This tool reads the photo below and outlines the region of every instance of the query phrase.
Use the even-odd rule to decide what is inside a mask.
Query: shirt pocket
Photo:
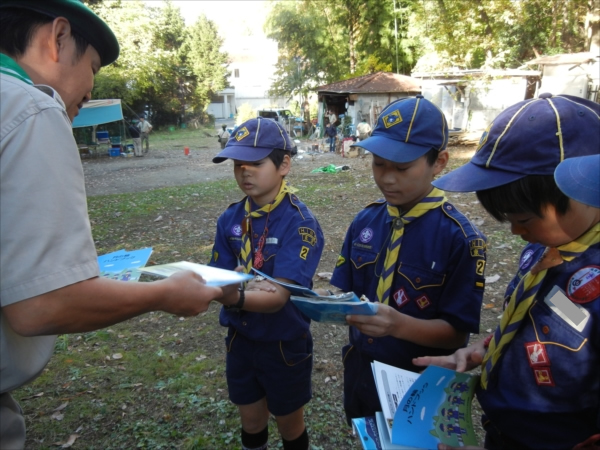
[[[548,402],[547,407],[551,410],[562,410],[560,405],[564,405],[565,392],[569,391],[569,395],[577,399],[577,403],[582,407],[591,407],[597,400],[600,383],[598,368],[600,364],[600,359],[589,340],[590,330],[595,326],[594,318],[590,317],[586,327],[580,332],[567,323],[544,303],[536,301],[528,313],[533,327],[534,335],[530,337],[543,344],[547,355],[547,361],[538,365],[547,366],[551,373],[553,388],[544,389],[544,396]],[[566,407],[567,412],[570,407]]]
[[[352,284],[354,292],[365,293],[369,285],[372,281],[374,277],[378,277],[375,273],[376,264],[378,260],[379,253],[365,249],[356,247],[352,247],[350,257],[352,265]],[[373,302],[375,299],[371,299]]]
[[[425,269],[405,263],[402,263],[398,269],[398,274],[405,279],[413,290],[418,291],[425,289],[441,289],[445,281],[445,274]]]

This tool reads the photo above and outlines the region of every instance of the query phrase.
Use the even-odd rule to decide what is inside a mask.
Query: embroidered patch
[[[341,255],[339,255],[336,263],[336,267],[338,267],[342,265],[346,262],[345,258]]]
[[[484,257],[485,255],[486,242],[482,239],[475,239],[469,242],[470,255],[473,257]]]
[[[396,303],[398,307],[402,307],[405,303],[409,302],[410,300],[406,294],[404,288],[401,288],[393,294],[393,298]]]
[[[528,357],[529,365],[533,368],[541,366],[549,366],[550,362],[548,358],[544,344],[537,342],[530,342],[524,344],[527,352]]]
[[[596,266],[587,266],[575,272],[568,282],[567,289],[567,296],[574,302],[580,304],[584,304],[600,298],[600,267]]]
[[[241,236],[242,234],[242,229],[241,225],[237,224],[235,225],[233,225],[231,229],[231,233],[236,236]]]
[[[484,276],[484,272],[486,263],[486,261],[482,259],[481,259],[477,261],[476,262],[476,274],[480,276]],[[482,282],[476,282],[476,286],[480,287],[484,287]]]
[[[386,128],[388,128],[402,122],[403,120],[398,110],[396,110],[387,115],[383,117],[383,122]]]
[[[299,255],[301,259],[306,260],[309,252],[309,248],[304,246],[302,246],[300,250],[300,254]]]
[[[313,246],[317,243],[317,239],[315,231],[309,228],[305,227],[301,227],[297,229],[300,235],[301,235],[302,241],[307,243]]]
[[[276,245],[278,244],[278,238],[276,237],[270,237],[265,240],[265,244]]]
[[[533,370],[536,381],[539,386],[555,386],[554,380],[553,380],[550,369],[546,367],[547,368],[541,368]]]
[[[240,141],[246,137],[250,134],[246,127],[243,127],[236,132],[235,139],[238,141]]]
[[[478,152],[481,148],[487,141],[488,135],[489,137],[489,132],[492,126],[493,126],[493,122],[492,122],[483,133],[478,144],[477,149],[476,147],[476,152]]]
[[[359,238],[362,243],[366,243],[370,242],[374,235],[373,230],[370,228],[364,228],[360,233]]]
[[[426,307],[430,306],[431,303],[426,295],[424,295],[422,296],[416,300],[416,303],[421,310],[425,309]]]
[[[519,267],[522,270],[526,269],[532,262],[533,250],[527,250],[523,255],[520,262]]]

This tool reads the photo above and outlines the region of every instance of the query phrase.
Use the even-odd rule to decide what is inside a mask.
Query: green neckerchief
[[[33,85],[32,81],[28,75],[13,59],[8,56],[4,54],[0,53],[0,72],[7,75],[18,79],[28,84]]]

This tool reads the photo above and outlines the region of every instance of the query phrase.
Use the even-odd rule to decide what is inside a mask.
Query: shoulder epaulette
[[[457,223],[463,232],[463,233],[466,238],[479,237],[484,238],[484,236],[471,222],[467,217],[452,204],[449,202],[444,202],[441,207],[445,215]]]
[[[287,196],[288,200],[289,198],[290,203],[298,212],[301,216],[304,221],[305,217],[299,204],[298,204],[300,201],[298,197],[293,193],[289,193]]]
[[[228,209],[233,206],[243,202],[245,201],[247,197],[245,197],[240,200],[233,202],[228,205],[226,209]]]
[[[373,207],[377,206],[381,206],[381,205],[386,203],[386,200],[383,198],[381,198],[366,205],[365,208]]]

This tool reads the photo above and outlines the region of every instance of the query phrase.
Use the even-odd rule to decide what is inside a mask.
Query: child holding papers
[[[478,333],[481,303],[483,294],[486,241],[485,236],[447,200],[443,192],[432,187],[431,181],[446,167],[449,158],[447,149],[448,128],[444,115],[436,106],[421,96],[394,101],[382,111],[371,137],[357,144],[373,154],[372,168],[375,181],[385,198],[371,204],[358,214],[350,226],[331,280],[332,285],[379,303],[375,316],[357,315],[348,316],[350,343],[342,349],[344,368],[344,406],[348,422],[353,418],[371,416],[381,410],[370,363],[375,360],[408,370],[417,371],[411,359],[425,354],[446,355],[467,344],[469,333]]]
[[[488,338],[446,357],[420,357],[413,362],[420,366],[434,364],[461,371],[481,366],[481,381],[476,393],[484,414],[482,421],[486,431],[485,448],[489,450],[508,449],[597,449],[600,441],[600,249],[600,194],[599,186],[600,105],[577,97],[542,94],[539,98],[523,101],[504,110],[483,134],[477,152],[469,163],[439,179],[433,184],[449,191],[467,192],[475,191],[484,208],[498,221],[511,223],[511,232],[528,242],[521,254],[518,273],[508,286],[505,296],[506,306],[498,328]],[[575,156],[595,155],[576,161]],[[559,188],[576,200],[570,200]],[[555,168],[564,160],[555,174]]]
[[[309,209],[294,194],[284,178],[290,172],[292,143],[286,131],[278,122],[260,117],[245,122],[235,129],[225,148],[213,160],[216,164],[232,158],[235,179],[246,196],[242,201],[232,204],[218,219],[216,236],[210,266],[233,270],[240,264],[248,274],[253,266],[269,276],[288,283],[310,287],[325,243],[321,228]],[[238,406],[242,424],[241,439],[243,449],[266,449],[268,441],[268,422],[270,414],[274,414],[285,450],[308,449],[309,440],[304,421],[303,406],[311,399],[312,339],[309,328],[310,322],[289,300],[290,292],[278,283],[271,291],[227,290],[220,316],[221,325],[228,327],[226,371],[230,400]]]

